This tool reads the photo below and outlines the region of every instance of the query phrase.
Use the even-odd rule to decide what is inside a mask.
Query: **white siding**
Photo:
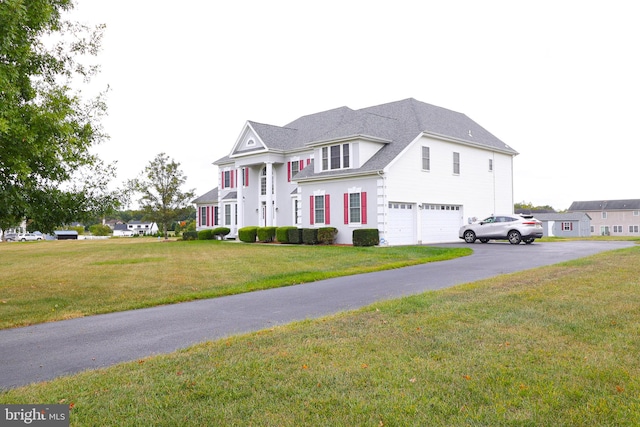
[[[513,213],[512,164],[512,156],[458,143],[422,136],[415,141],[386,168],[385,173],[386,199],[390,201],[413,203],[420,205],[424,203],[462,206],[462,218],[483,217],[497,212]],[[422,170],[422,146],[430,147],[430,171]],[[460,174],[453,174],[453,152],[460,153]],[[492,159],[493,170],[489,171],[489,159]]]

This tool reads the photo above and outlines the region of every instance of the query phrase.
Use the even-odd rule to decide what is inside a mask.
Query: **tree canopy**
[[[166,239],[168,225],[185,214],[190,206],[190,201],[195,195],[194,189],[183,192],[182,187],[186,182],[186,177],[180,169],[180,164],[171,159],[164,153],[160,153],[148,164],[138,178],[129,181],[127,186],[131,192],[140,196],[138,201],[145,214],[145,218],[162,226],[163,233]]]
[[[75,79],[81,78],[86,81],[97,72],[97,66],[88,66],[83,62],[97,54],[104,26],[92,28],[67,21],[61,16],[73,8],[72,0],[1,0],[0,5],[0,230],[14,226],[26,219],[34,223],[40,231],[50,232],[57,226],[74,221],[81,221],[86,216],[110,210],[118,205],[118,196],[106,186],[114,175],[114,165],[104,165],[89,149],[105,139],[99,121],[106,109],[102,94],[91,100],[83,100],[78,91],[71,88]]]

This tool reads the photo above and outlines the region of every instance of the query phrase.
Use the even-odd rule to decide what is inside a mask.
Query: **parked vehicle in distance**
[[[4,235],[3,239],[6,241],[16,241],[17,235],[17,233],[11,232],[9,233],[4,233]]]
[[[529,245],[537,238],[541,238],[543,235],[542,223],[534,218],[532,215],[493,215],[483,220],[462,226],[459,231],[459,238],[464,240],[468,243],[474,243],[477,239],[486,244],[489,240],[507,240],[512,244],[518,244],[522,241]]]
[[[43,240],[43,235],[41,234],[27,233],[21,233],[17,234],[16,239],[18,241],[36,241]]]

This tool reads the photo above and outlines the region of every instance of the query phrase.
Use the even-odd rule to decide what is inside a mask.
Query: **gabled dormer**
[[[387,144],[392,141],[366,135],[354,135],[336,139],[313,142],[306,145],[314,148],[314,173],[318,174],[322,172],[359,169],[365,163]]]

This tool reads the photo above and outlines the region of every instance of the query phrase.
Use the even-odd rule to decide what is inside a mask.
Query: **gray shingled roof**
[[[580,221],[586,216],[591,219],[586,213],[582,212],[575,213],[539,213],[533,214],[535,218],[541,221]]]
[[[442,136],[516,155],[517,152],[465,115],[446,109],[428,104],[410,98],[403,100],[357,110],[343,107],[301,117],[282,127],[249,122],[268,148],[286,151],[303,148],[318,142],[334,140],[346,137],[365,136],[388,141],[374,156],[357,170],[326,172],[322,174],[363,172],[381,170],[391,162],[407,145],[424,132]],[[306,168],[295,177],[299,179],[313,175],[313,168]],[[215,164],[226,162],[229,157],[222,157]]]
[[[607,200],[585,201],[574,201],[568,209],[570,211],[594,211],[617,210],[640,210],[640,199],[626,199],[622,200]]]
[[[218,187],[217,187],[200,196],[192,201],[191,203],[198,204],[198,203],[202,204],[207,203],[217,203],[218,201]]]

